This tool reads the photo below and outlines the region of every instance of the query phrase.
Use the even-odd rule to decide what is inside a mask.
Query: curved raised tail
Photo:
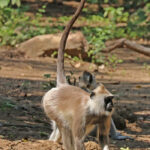
[[[67,83],[64,69],[64,52],[66,44],[67,39],[72,26],[80,14],[81,11],[84,6],[85,0],[81,0],[79,5],[75,13],[72,18],[69,22],[65,28],[61,38],[60,45],[58,50],[57,65],[57,86],[59,86],[59,85]]]

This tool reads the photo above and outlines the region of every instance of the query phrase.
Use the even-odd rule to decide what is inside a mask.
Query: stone
[[[112,117],[117,129],[122,130],[124,130],[126,128],[126,124],[125,119],[116,112],[114,112],[112,116]]]
[[[62,33],[58,33],[60,34],[54,34],[40,35],[32,38],[22,43],[17,46],[17,50],[24,54],[27,57],[33,57],[48,56],[52,56],[50,55],[54,53],[53,52],[58,50],[61,37]],[[85,58],[88,56],[86,52],[88,51],[88,43],[84,36],[81,32],[77,32],[73,33],[70,33],[67,41],[66,46],[65,53],[66,53],[72,56],[77,56],[81,58]]]

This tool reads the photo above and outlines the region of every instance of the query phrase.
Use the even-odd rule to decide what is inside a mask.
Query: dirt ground
[[[51,131],[50,121],[46,117],[41,107],[41,101],[42,97],[47,90],[46,86],[50,79],[44,77],[45,74],[51,74],[50,80],[56,80],[56,59],[50,58],[26,58],[17,52],[12,48],[4,47],[0,47],[0,150],[61,150],[62,146],[47,140]],[[110,139],[110,149],[115,150],[128,147],[132,150],[150,150],[150,58],[131,51],[127,49],[119,49],[111,53],[116,55],[123,60],[123,64],[117,64],[115,69],[110,66],[106,67],[100,66],[98,69],[95,65],[85,62],[77,62],[76,64],[70,65],[70,61],[66,60],[65,68],[68,75],[70,71],[73,71],[76,78],[85,70],[95,74],[98,82],[102,82],[113,94],[117,96],[115,100],[115,106],[123,117],[126,119],[126,128],[123,130],[119,130],[120,134],[132,136],[134,140],[126,140],[118,141]],[[67,1],[64,6],[61,5],[56,8],[56,4],[48,5],[45,16],[50,15],[53,17],[57,17],[63,15],[68,15],[72,14],[77,6],[77,3],[71,1]],[[85,144],[87,150],[100,150],[99,146],[94,142],[86,142]],[[35,1],[35,0],[28,0],[32,6],[29,14],[32,15],[39,7]],[[22,4],[26,4],[25,0]]]
[[[2,47],[0,49],[0,149],[5,150],[33,150],[37,149],[44,150],[61,150],[61,146],[47,140],[51,130],[49,120],[45,116],[41,107],[41,100],[43,95],[48,89],[44,88],[46,83],[48,83],[49,79],[44,78],[44,74],[51,74],[50,80],[55,80],[56,76],[56,59],[50,58],[25,58],[10,48]],[[99,70],[93,65],[89,63],[81,61],[79,68],[72,67],[69,60],[66,60],[66,73],[69,74],[69,71],[73,71],[75,76],[78,77],[85,69],[95,74],[97,81],[102,82],[113,94],[117,95],[115,102],[115,106],[120,109],[122,114],[131,114],[131,117],[126,118],[126,128],[120,132],[124,135],[128,135],[134,138],[134,140],[117,141],[111,139],[110,144],[111,149],[120,149],[121,147],[140,150],[146,150],[150,149],[150,69],[147,67],[150,66],[150,58],[125,49],[119,49],[112,52],[124,61],[116,66],[116,70],[109,67],[99,67]],[[96,150],[101,149],[93,142],[87,142],[86,146],[88,150]]]

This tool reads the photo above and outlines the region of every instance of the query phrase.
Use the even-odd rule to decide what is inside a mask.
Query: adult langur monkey
[[[65,150],[85,150],[84,141],[85,136],[88,135],[97,125],[97,137],[101,144],[103,150],[109,150],[109,133],[111,121],[112,111],[113,113],[113,101],[112,103],[113,96],[102,84],[98,85],[91,93],[89,93],[76,86],[69,85],[66,80],[64,68],[64,51],[66,43],[67,38],[70,30],[73,24],[78,17],[84,5],[85,0],[81,0],[80,4],[77,10],[71,20],[67,25],[64,31],[60,42],[60,46],[58,51],[57,72],[57,87],[50,90],[45,94],[42,101],[44,110],[46,114],[52,121],[53,127],[53,131],[50,137],[50,139],[54,141],[62,138],[62,142]],[[57,136],[59,131],[59,137],[56,138],[56,134]]]

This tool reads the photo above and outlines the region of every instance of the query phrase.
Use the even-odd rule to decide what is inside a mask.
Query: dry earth
[[[48,90],[44,88],[49,79],[44,78],[44,74],[51,74],[51,80],[55,80],[56,76],[56,60],[51,58],[25,58],[14,50],[6,47],[1,47],[0,50],[0,149],[5,150],[37,150],[35,149],[44,150],[61,150],[61,146],[57,144],[46,140],[51,132],[49,121],[45,116],[41,107],[41,101],[43,94]],[[146,150],[150,149],[150,67],[150,58],[125,49],[119,49],[113,52],[120,58],[125,61],[121,64],[117,65],[115,70],[110,67],[98,68],[91,64],[86,62],[77,62],[76,64],[70,65],[70,61],[66,59],[66,72],[73,71],[76,78],[85,70],[92,72],[95,74],[98,81],[104,83],[105,85],[110,91],[118,96],[115,101],[116,108],[118,108],[121,115],[126,117],[126,129],[120,132],[125,135],[128,135],[134,138],[134,140],[119,141],[111,140],[111,149],[117,149],[129,147],[132,150]],[[98,145],[93,142],[88,142],[86,145],[87,150],[99,150]]]
[[[43,95],[48,89],[43,88],[49,81],[49,79],[44,78],[44,74],[51,74],[51,80],[55,80],[56,76],[56,60],[51,58],[26,58],[11,48],[5,47],[1,47],[0,50],[0,150],[61,150],[62,146],[47,140],[51,130],[49,121],[45,116],[41,107],[41,100]],[[112,150],[129,147],[132,150],[150,150],[150,58],[125,49],[121,49],[114,52],[118,57],[125,61],[121,64],[116,66],[116,70],[109,67],[102,68],[104,67],[97,68],[96,66],[86,62],[78,62],[75,64],[70,65],[70,61],[66,60],[66,72],[73,71],[75,77],[78,77],[85,69],[95,74],[98,81],[104,83],[107,88],[113,93],[118,96],[115,101],[115,106],[117,110],[126,120],[126,129],[120,131],[122,134],[132,136],[134,140],[119,141],[111,140],[110,146]],[[42,3],[37,3],[36,0],[23,0],[23,6],[30,3],[31,9],[27,14],[32,16],[45,2],[48,2],[45,16],[52,16],[54,22],[57,22],[57,17],[64,15],[69,15],[73,14],[79,2],[69,1],[65,1],[63,5],[50,4],[51,0],[42,0]],[[86,150],[98,150],[100,149],[96,143],[92,142],[86,142]],[[97,12],[97,6],[93,5],[85,5]]]

